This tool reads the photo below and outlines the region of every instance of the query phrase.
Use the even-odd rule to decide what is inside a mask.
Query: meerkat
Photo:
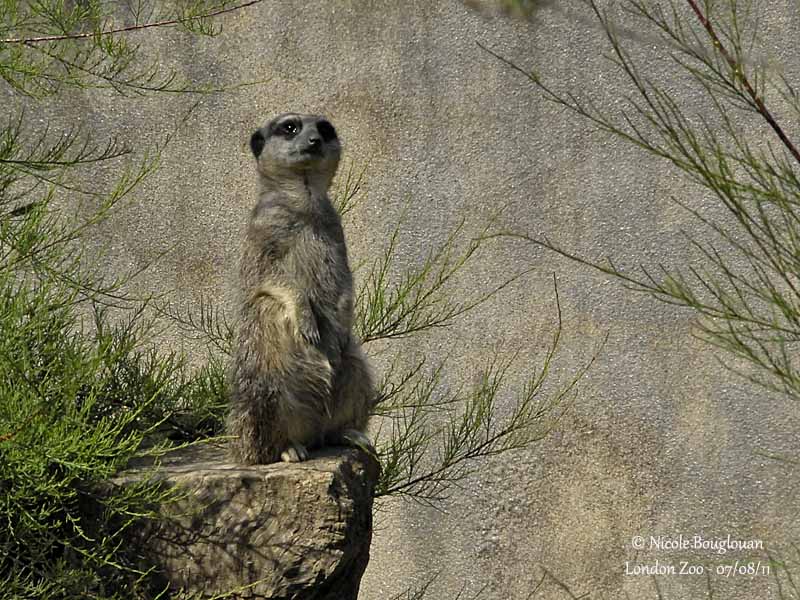
[[[227,425],[234,460],[246,464],[304,461],[310,450],[328,444],[373,448],[364,433],[375,394],[373,376],[361,347],[353,332],[354,291],[341,220],[327,193],[339,163],[341,147],[334,125],[321,116],[281,114],[251,135],[250,148],[255,158],[260,190],[247,227],[240,267],[241,304],[238,339],[230,373],[231,405]]]

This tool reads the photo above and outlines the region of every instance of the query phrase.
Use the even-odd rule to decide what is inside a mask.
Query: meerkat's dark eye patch
[[[302,123],[297,120],[292,119],[281,122],[277,125],[276,129],[276,133],[280,134],[288,139],[292,138],[299,133],[302,128]]]
[[[250,146],[251,150],[256,158],[260,156],[265,144],[265,138],[261,131],[259,130],[252,134],[250,141]]]
[[[325,142],[330,142],[337,139],[337,134],[335,129],[331,123],[325,120],[322,120],[317,123],[317,129]]]

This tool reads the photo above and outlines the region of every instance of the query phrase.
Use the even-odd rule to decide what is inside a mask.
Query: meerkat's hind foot
[[[369,438],[362,432],[356,429],[346,429],[329,437],[329,442],[334,445],[339,445],[357,448],[377,459],[377,451]]]
[[[309,458],[309,454],[306,448],[302,444],[296,443],[292,443],[281,453],[280,457],[283,462],[301,462],[305,461]]]

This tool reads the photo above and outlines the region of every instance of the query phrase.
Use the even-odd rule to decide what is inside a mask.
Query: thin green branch
[[[148,23],[88,32],[32,37],[21,37],[0,39],[0,43],[13,44],[23,44],[27,45],[58,41],[96,39],[100,37],[145,30],[152,28],[160,28],[186,24],[192,22],[212,18],[224,14],[240,10],[262,2],[264,0],[250,0],[235,6],[220,8],[197,15],[186,17],[162,20]]]

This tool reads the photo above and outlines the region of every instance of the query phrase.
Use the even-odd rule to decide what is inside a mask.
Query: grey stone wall
[[[138,266],[166,251],[165,257],[137,281],[143,290],[175,290],[184,301],[195,302],[202,292],[228,303],[232,299],[239,239],[256,186],[246,140],[253,129],[272,115],[288,110],[327,114],[346,142],[344,168],[368,165],[366,201],[345,220],[354,265],[369,260],[384,244],[406,202],[412,204],[400,243],[401,264],[415,264],[466,213],[473,231],[492,210],[507,204],[505,222],[591,257],[613,256],[621,266],[692,261],[679,232],[693,222],[665,198],[669,195],[704,198],[669,168],[598,132],[542,98],[521,76],[506,69],[476,45],[478,41],[525,66],[537,66],[553,80],[594,97],[610,110],[618,77],[602,57],[603,37],[578,6],[543,1],[531,21],[520,21],[456,1],[268,1],[225,18],[222,37],[204,41],[169,32],[141,33],[138,40],[166,65],[225,84],[262,79],[265,83],[202,99],[186,125],[163,152],[162,166],[96,239],[106,253],[101,269]],[[608,599],[657,597],[652,578],[624,575],[626,561],[678,565],[683,553],[635,551],[632,536],[694,536],[757,539],[771,545],[800,539],[797,470],[756,453],[761,449],[796,457],[800,448],[798,407],[749,386],[720,367],[711,351],[691,336],[691,314],[627,292],[618,283],[535,247],[511,242],[492,245],[479,266],[460,280],[453,294],[467,294],[530,266],[536,269],[466,319],[405,349],[452,356],[447,383],[466,381],[491,352],[521,351],[513,378],[520,383],[540,361],[556,320],[551,273],[557,275],[566,331],[554,374],[565,379],[589,358],[607,332],[610,337],[559,432],[536,447],[489,463],[438,511],[412,503],[391,502],[377,514],[372,554],[360,595],[367,600],[387,599],[438,572],[431,598],[473,597],[481,588],[485,599],[528,598],[546,569],[575,592]],[[76,121],[138,143],[157,143],[194,100],[167,95],[145,100],[85,92],[35,109],[63,124]],[[796,74],[797,9],[791,2],[764,2],[757,7],[769,38],[769,56]],[[713,578],[720,598],[775,598],[770,576]],[[703,598],[704,576],[667,576],[658,580],[666,598]],[[684,557],[711,567],[745,558],[747,553],[716,554],[706,551]],[[533,598],[568,598],[567,594],[551,581]],[[392,353],[385,348],[369,348],[379,369]],[[635,53],[654,43],[645,39],[631,43]]]

